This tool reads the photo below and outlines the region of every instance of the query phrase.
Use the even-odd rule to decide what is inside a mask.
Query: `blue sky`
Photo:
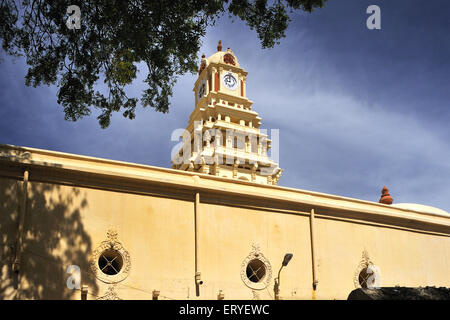
[[[280,165],[284,170],[280,185],[378,202],[383,185],[388,186],[395,203],[406,202],[426,204],[450,211],[450,2],[433,0],[427,2],[412,0],[378,1],[353,0],[331,1],[312,14],[294,13],[286,37],[273,49],[262,50],[255,33],[238,20],[232,22],[227,16],[209,29],[199,56],[204,53],[208,56],[214,53],[219,39],[237,55],[240,64],[249,74],[247,80],[247,96],[254,101],[253,109],[261,115],[263,129],[280,129]],[[196,75],[184,75],[176,84],[170,112],[163,115],[150,109],[140,109],[135,120],[124,119],[120,114],[114,116],[110,127],[104,130],[99,127],[94,115],[77,122],[65,121],[62,108],[56,104],[56,87],[29,88],[24,85],[26,66],[23,59],[12,59],[3,55],[4,59],[0,66],[0,143],[39,148],[165,167],[170,167],[170,152],[175,143],[170,140],[172,130],[185,127],[194,105],[194,94],[192,90]],[[373,3],[381,7],[381,30],[367,30],[366,25],[366,8]],[[129,90],[140,97],[145,69]]]

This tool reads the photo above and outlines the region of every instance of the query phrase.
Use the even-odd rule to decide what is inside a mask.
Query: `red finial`
[[[218,51],[222,51],[222,47],[221,40],[219,40],[217,48]]]
[[[202,54],[202,58],[205,58],[205,54]]]
[[[390,196],[388,188],[385,185],[382,190],[382,194],[380,198],[379,203],[387,204],[389,205],[393,203],[393,198]]]

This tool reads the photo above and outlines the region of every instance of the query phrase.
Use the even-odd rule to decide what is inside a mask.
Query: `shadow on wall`
[[[19,216],[22,193],[22,181],[0,177],[0,299],[82,299],[80,290],[67,288],[67,280],[71,275],[66,272],[69,265],[76,265],[80,267],[81,273],[81,285],[89,285],[89,293],[97,294],[98,290],[94,276],[89,270],[89,257],[92,251],[91,239],[83,227],[80,211],[87,206],[87,201],[82,196],[80,191],[74,188],[65,188],[63,193],[60,186],[33,182],[29,182],[24,225],[23,250],[21,256],[20,270],[18,274],[13,271],[12,266],[16,252],[16,247],[18,236]]]

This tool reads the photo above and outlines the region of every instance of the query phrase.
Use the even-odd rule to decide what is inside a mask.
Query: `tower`
[[[193,90],[195,95],[195,108],[190,116],[188,124],[182,136],[183,140],[182,147],[172,160],[172,168],[181,170],[205,173],[227,178],[239,179],[266,184],[276,185],[282,172],[277,163],[269,158],[267,152],[271,146],[271,141],[265,131],[260,129],[261,119],[251,107],[253,102],[246,97],[246,78],[248,73],[241,67],[234,53],[229,48],[223,52],[220,40],[216,52],[208,58],[203,55],[201,61],[198,78],[195,83]]]

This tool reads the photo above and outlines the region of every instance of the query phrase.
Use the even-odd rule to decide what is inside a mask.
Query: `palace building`
[[[392,287],[450,287],[450,214],[444,210],[419,204],[396,204],[387,187],[370,201],[279,186],[282,170],[268,152],[274,143],[260,126],[261,120],[246,93],[247,72],[241,67],[235,54],[230,49],[223,51],[220,42],[216,52],[208,58],[202,56],[198,78],[194,85],[195,105],[170,169],[17,146],[0,145],[0,299],[321,299],[346,299],[355,288]]]

